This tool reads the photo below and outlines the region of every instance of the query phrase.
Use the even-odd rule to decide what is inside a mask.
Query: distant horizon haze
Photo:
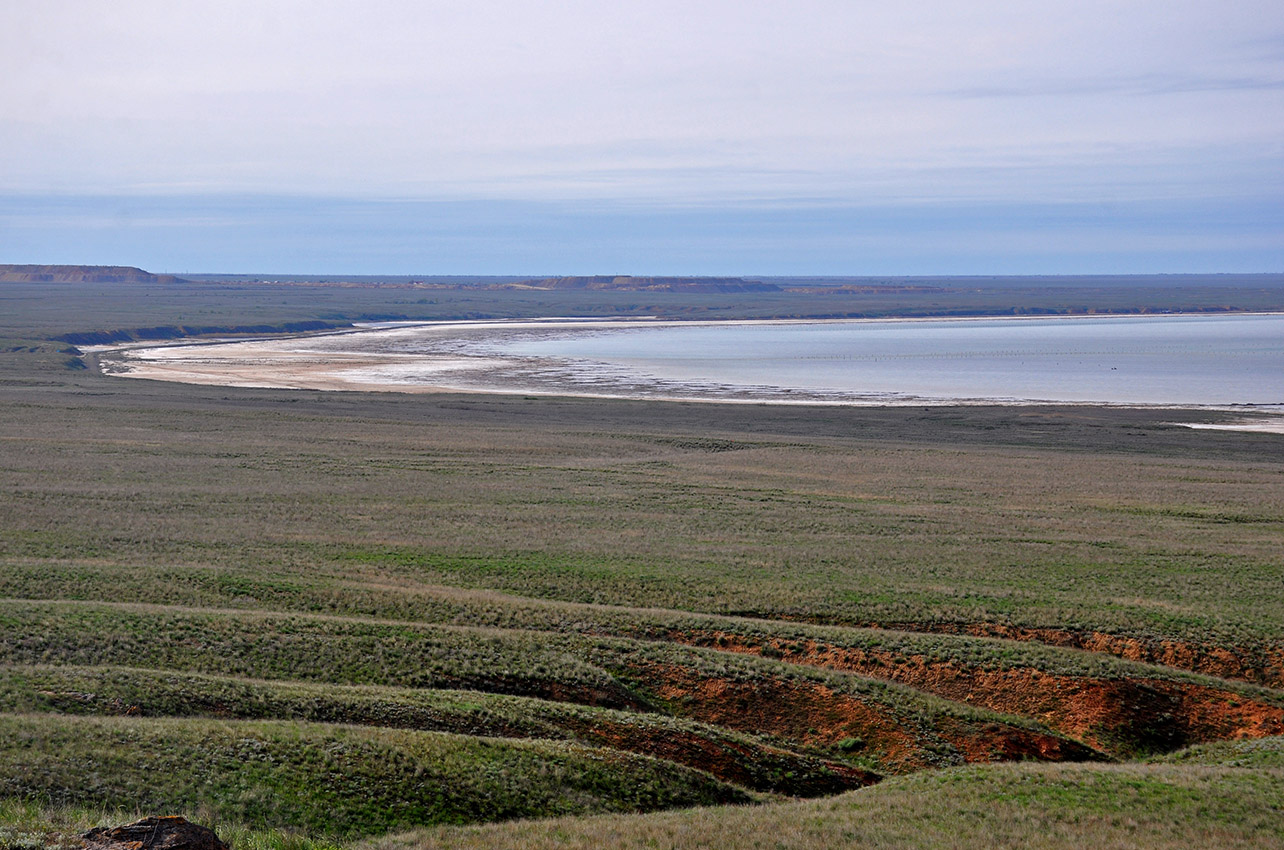
[[[1276,273],[1284,270],[1284,200],[1249,204],[1005,205],[880,209],[847,205],[745,205],[679,208],[618,202],[406,201],[226,196],[0,196],[0,262],[132,265],[163,273],[582,275],[601,274],[735,276],[1019,275]]]

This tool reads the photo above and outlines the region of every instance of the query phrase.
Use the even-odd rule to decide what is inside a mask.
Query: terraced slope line
[[[770,677],[749,681],[714,675],[680,665],[645,662],[630,664],[629,671],[647,683],[673,713],[731,729],[769,735],[806,746],[826,746],[876,757],[878,765],[895,774],[965,763],[1034,759],[1053,762],[1100,760],[1103,755],[1081,743],[1035,729],[1025,728],[996,718],[984,719],[939,715],[914,724],[874,701],[839,691],[822,682]]]
[[[716,778],[751,790],[798,797],[832,794],[876,783],[881,776],[851,765],[770,745],[757,738],[708,725],[663,716],[568,705],[531,698],[458,691],[307,684],[114,667],[64,667],[41,665],[0,667],[0,711],[152,717],[197,717],[338,723],[505,738],[568,740],[656,757],[713,774]]]
[[[1059,760],[1101,758],[1099,753],[1030,722],[944,700],[901,685],[855,675],[676,644],[567,634],[359,620],[329,616],[251,612],[200,612],[156,606],[64,603],[0,603],[0,660],[11,664],[136,665],[150,668],[284,680],[478,690],[597,705],[610,695],[608,706],[671,714],[749,733],[774,735],[785,746],[818,746],[837,756],[836,747],[849,739],[865,744],[852,756],[860,767],[882,773],[958,764],[968,760],[1035,756]],[[780,703],[794,706],[786,715],[774,709]],[[839,719],[821,724],[824,714]]]
[[[367,620],[326,615],[296,615],[235,611],[189,612],[179,630],[206,629],[200,618],[214,616],[224,622],[215,631],[231,633],[217,639],[229,658],[251,653],[264,662],[300,641],[293,634],[261,647],[263,640],[242,633],[244,622],[278,622],[289,633],[296,617],[347,625],[334,635],[315,635],[333,658],[327,671],[314,665],[315,646],[305,662],[276,663],[272,676],[337,678],[341,681],[425,685],[513,693],[592,705],[648,709],[647,701],[602,668],[613,664],[609,654],[585,666],[580,643],[558,644],[572,635],[619,635],[646,642],[679,642],[721,652],[758,654],[895,682],[957,702],[1026,717],[1118,756],[1170,751],[1195,742],[1278,734],[1284,695],[1210,679],[1083,652],[962,636],[940,636],[697,615],[681,612],[544,601],[454,589],[419,587],[407,590],[405,612],[417,610],[436,622],[483,622],[505,627],[490,634],[471,626],[471,634],[486,638],[461,640],[458,626],[439,626],[425,646],[441,645],[405,671],[403,680],[359,678],[389,672],[349,670],[387,652],[386,640],[424,641],[424,629],[404,620],[383,621],[352,631]],[[37,609],[60,605],[78,607],[86,627],[57,652],[66,653],[107,614],[91,612],[111,603],[27,603]],[[76,663],[88,663],[100,649],[93,641],[65,658]],[[117,605],[126,621],[137,613],[187,610]],[[478,678],[459,663],[480,653],[487,658]],[[1009,752],[1030,758],[1039,748],[1013,740]],[[458,659],[449,670],[438,668],[450,634],[449,653]],[[521,667],[560,671],[554,676],[519,673]],[[143,652],[155,654],[159,647],[128,638]],[[156,666],[175,666],[162,653],[154,658]],[[977,747],[962,740],[958,744],[976,757]],[[496,641],[513,646],[496,655]],[[36,630],[42,634],[59,628],[55,623]],[[551,630],[562,638],[533,637]],[[881,772],[886,766],[871,762],[868,766]],[[1004,751],[996,742],[986,749]],[[245,669],[241,675],[264,675]]]
[[[1169,751],[1198,742],[1279,734],[1284,695],[1275,703],[1214,682],[1191,682],[1182,674],[1169,681],[1157,670],[1091,662],[1073,658],[1053,659],[1046,653],[1024,651],[1008,662],[1008,650],[989,646],[994,662],[978,665],[959,660],[942,661],[928,653],[839,646],[844,632],[860,641],[870,637],[857,632],[889,634],[884,630],[807,626],[785,621],[750,620],[654,609],[631,609],[512,597],[492,591],[469,591],[452,588],[408,590],[410,596],[425,594],[424,609],[455,620],[484,619],[526,627],[679,642],[723,651],[746,652],[898,682],[948,699],[1037,720],[1058,731],[1119,756]],[[800,636],[801,631],[830,632],[828,639]],[[795,634],[770,638],[761,634],[788,629]],[[1078,669],[1103,668],[1101,675],[1078,673]],[[1029,747],[1014,744],[1014,752],[1030,755]],[[1049,668],[1028,664],[1029,660],[1055,663]],[[986,653],[970,650],[962,654],[970,659]],[[1064,674],[1057,667],[1075,669]]]
[[[575,630],[632,637],[662,636],[667,629],[688,627],[674,620],[709,621],[699,628],[718,628],[721,623],[758,623],[760,628],[839,629],[857,631],[885,631],[1006,640],[1031,646],[1073,649],[1119,659],[1284,690],[1284,643],[1260,641],[1235,645],[1197,644],[1180,640],[1020,626],[1002,623],[878,622],[859,625],[820,623],[763,613],[734,616],[665,609],[598,605],[519,596],[495,590],[472,590],[435,584],[422,584],[403,576],[329,581],[293,576],[288,579],[265,578],[248,572],[208,572],[197,569],[176,569],[144,578],[97,565],[44,562],[9,566],[0,580],[5,593],[16,598],[113,598],[124,587],[131,598],[163,604],[192,604],[217,607],[254,607],[380,616],[395,619],[557,631]]]
[[[666,808],[751,802],[752,796],[703,772],[654,758],[576,743],[483,738],[450,734],[298,722],[0,714],[0,797],[89,806],[141,808],[154,811],[206,811],[215,818],[237,820],[257,827],[300,828],[350,838],[431,823],[464,823],[567,814],[655,811]]]

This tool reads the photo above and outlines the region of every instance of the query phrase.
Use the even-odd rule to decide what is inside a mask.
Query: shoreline
[[[738,404],[910,407],[1068,405],[1214,411],[1255,415],[1239,424],[1172,423],[1176,425],[1284,433],[1284,404],[1194,404],[1012,398],[946,398],[884,393],[862,393],[649,378],[618,368],[584,361],[579,373],[565,360],[477,352],[467,346],[512,333],[543,333],[581,329],[914,322],[1007,321],[1157,317],[1210,317],[1224,314],[1077,314],[1069,316],[921,317],[903,318],[680,320],[667,319],[554,317],[543,319],[368,322],[337,330],[266,337],[137,342],[82,347],[94,356],[105,375],[205,385],[268,389],[367,392],[495,394]],[[435,335],[437,349],[424,352],[394,350],[355,351],[340,342],[353,334],[380,334],[385,345],[410,331]],[[1232,315],[1277,316],[1281,313],[1238,313]]]

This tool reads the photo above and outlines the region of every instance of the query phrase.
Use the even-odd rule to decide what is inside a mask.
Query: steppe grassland
[[[1278,691],[1031,642],[845,628],[869,622],[931,628],[982,624],[1114,635],[1128,641],[1265,657],[1281,645],[1282,446],[1273,436],[1197,433],[1169,426],[1170,412],[1078,409],[805,410],[457,396],[434,398],[228,390],[121,381],[66,367],[64,346],[40,341],[0,361],[0,476],[0,590],[6,657],[0,691],[9,748],[0,775],[23,778],[38,764],[43,790],[12,782],[0,837],[15,847],[55,843],[52,832],[129,817],[94,813],[93,806],[173,806],[263,848],[308,845],[283,830],[305,828],[322,843],[424,823],[612,811],[752,799],[761,805],[607,819],[561,820],[421,834],[391,842],[536,846],[540,843],[817,846],[866,840],[944,847],[968,837],[998,846],[1279,845],[1280,773],[1272,755],[1183,750],[1163,765],[971,765],[890,777],[875,787],[811,803],[778,800],[867,767],[894,773],[895,756],[910,746],[923,767],[1021,755],[1001,745],[1024,740],[1069,747],[1037,718],[1008,717],[892,683],[804,665],[813,645],[888,653],[896,665],[1033,671],[1111,687],[1215,688],[1226,710],[1277,706]],[[804,692],[820,725],[736,730],[701,722],[702,694],[735,690],[764,702]],[[379,803],[337,819],[332,795],[384,784],[420,807],[414,814]],[[682,734],[719,778],[685,764],[638,757],[639,745]],[[859,730],[827,726],[836,703],[850,697],[871,713]],[[241,790],[198,782],[192,770],[212,758],[229,782],[252,778]],[[378,751],[395,769],[378,776],[344,754]],[[741,638],[779,656],[757,660],[727,651]],[[473,789],[452,802],[423,795],[436,785]],[[530,753],[559,765],[554,773],[524,773]],[[912,745],[886,737],[886,728],[914,731]],[[273,805],[249,787],[286,790]],[[742,762],[712,758],[737,749],[754,755]]]
[[[1284,592],[1277,554],[1284,514],[1284,490],[1276,466],[1246,451],[1233,460],[987,446],[952,446],[728,431],[739,417],[726,417],[718,434],[648,433],[621,420],[619,432],[576,428],[572,422],[530,427],[359,418],[360,403],[348,403],[338,416],[294,413],[287,393],[285,405],[220,404],[214,396],[195,408],[24,404],[8,410],[10,495],[3,507],[3,554],[13,566],[47,564],[50,582],[111,567],[126,584],[139,568],[247,570],[247,582],[298,576],[489,587],[527,596],[836,622],[995,621],[1131,632],[1206,642],[1257,641],[1277,635]],[[175,601],[166,585],[139,589],[139,601]],[[11,596],[41,596],[39,587],[13,588]],[[523,404],[510,400],[504,410],[520,421]]]
[[[1259,772],[1226,767],[1005,765],[982,768],[970,767],[894,779],[864,791],[822,800],[779,804],[770,808],[723,807],[640,816],[613,816],[421,831],[368,842],[372,850],[472,850],[521,850],[661,847],[682,850],[729,847],[763,850],[783,847],[816,850],[838,847],[899,847],[930,850],[976,847],[1070,850],[1079,848],[1181,850],[1197,847],[1241,848],[1247,850],[1284,847],[1284,830],[1278,814],[1284,801],[1284,774],[1278,768]]]
[[[1011,765],[958,768],[946,772],[895,778],[873,788],[834,798],[743,807],[700,808],[651,814],[561,818],[403,832],[353,843],[292,831],[251,829],[203,814],[233,846],[250,850],[423,850],[483,848],[487,850],[595,850],[599,848],[697,850],[732,847],[763,850],[767,848],[902,847],[914,850],[952,850],[961,846],[1071,850],[1092,846],[1110,850],[1189,850],[1190,846],[1259,850],[1284,847],[1278,813],[1284,802],[1284,780],[1277,759],[1267,771],[1235,767],[1233,754],[1194,752],[1191,758],[1208,764],[1179,767],[1168,765],[1079,766]],[[106,810],[8,801],[0,805],[0,837],[17,847],[79,847],[73,835],[94,825],[132,819],[137,810]],[[1279,750],[1280,738],[1264,742]]]

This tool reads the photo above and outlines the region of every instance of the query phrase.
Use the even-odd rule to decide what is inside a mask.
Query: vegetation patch
[[[491,737],[568,740],[661,758],[709,773],[729,783],[757,791],[796,796],[831,794],[877,782],[878,775],[845,763],[791,751],[727,729],[657,715],[614,711],[469,691],[447,691],[290,683],[120,668],[76,668],[41,666],[0,668],[0,711],[155,717],[214,717],[228,719],[270,719],[352,724]]]
[[[1246,768],[1264,768],[1274,770],[1284,770],[1284,737],[1277,736],[1265,738],[1232,740],[1196,746],[1152,759],[1152,763],[1192,765],[1216,765]]]
[[[417,831],[370,842],[372,850],[507,850],[589,850],[607,846],[624,850],[660,847],[707,850],[725,847],[770,847],[782,850],[819,850],[835,847],[894,847],[912,850],[952,850],[959,847],[1038,848],[1042,850],[1080,850],[1084,847],[1186,850],[1193,846],[1256,850],[1284,847],[1284,826],[1278,814],[1284,807],[1284,773],[1212,766],[1144,765],[1057,765],[1011,764],[969,766],[890,779],[869,789],[828,799],[750,808],[703,809],[632,817],[609,816]]]
[[[472,822],[608,811],[647,811],[666,807],[748,802],[747,794],[701,773],[660,760],[570,743],[516,741],[399,730],[278,722],[0,715],[0,796],[85,806],[127,806],[162,812],[207,809],[216,816],[263,828],[295,827],[347,837],[370,835],[419,824]]]

